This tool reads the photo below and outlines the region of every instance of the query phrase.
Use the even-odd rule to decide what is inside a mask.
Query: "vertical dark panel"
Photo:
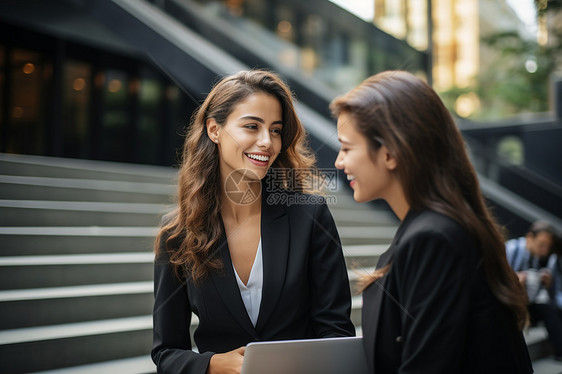
[[[132,162],[138,162],[145,161],[142,163],[150,163],[150,160],[143,160],[142,157],[143,149],[141,148],[139,132],[140,120],[139,96],[140,86],[140,80],[138,72],[138,67],[136,64],[132,69],[128,71],[127,100],[128,122],[127,131],[130,137],[129,139],[121,139],[124,143],[128,144],[128,151],[125,161]]]
[[[63,78],[63,70],[66,52],[65,54],[66,47],[64,41],[56,39],[52,67],[51,90],[47,93],[46,100],[49,104],[47,109],[48,117],[46,124],[47,130],[47,155],[57,156],[61,157],[64,156],[62,143],[63,135],[62,122]]]
[[[90,153],[89,157],[95,160],[99,160],[101,158],[100,143],[102,123],[102,114],[104,110],[102,95],[105,77],[103,72],[98,63],[97,62],[92,71],[92,75],[91,79],[93,83],[92,87],[91,104],[91,113],[89,126],[90,140]]]
[[[2,101],[0,104],[2,106],[0,122],[0,152],[7,152],[7,148],[8,146],[7,141],[8,133],[9,109],[11,106],[11,97],[10,93],[11,91],[12,79],[9,66],[10,57],[12,49],[10,45],[5,45],[4,54],[3,69],[2,73],[4,77],[2,87],[0,87],[2,91]]]
[[[558,77],[554,80],[553,85],[554,109],[553,107],[553,109],[555,113],[557,118],[562,121],[562,77]]]

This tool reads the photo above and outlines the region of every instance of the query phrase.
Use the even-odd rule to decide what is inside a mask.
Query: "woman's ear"
[[[380,150],[384,152],[384,163],[388,170],[395,170],[397,166],[397,161],[395,157],[391,154],[386,146],[382,146]]]
[[[207,118],[206,124],[207,132],[208,136],[212,142],[218,143],[220,128],[220,127],[217,123],[213,118],[209,118],[208,120]]]

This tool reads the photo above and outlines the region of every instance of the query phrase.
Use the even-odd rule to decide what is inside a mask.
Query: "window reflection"
[[[6,51],[4,47],[0,45],[0,145],[0,149],[5,149],[6,143],[6,130],[5,115],[5,109],[4,107],[5,103],[5,99],[4,95],[6,82],[5,72],[6,60]]]
[[[63,152],[70,157],[87,157],[89,150],[89,135],[88,131],[90,114],[91,88],[90,84],[92,71],[91,65],[85,62],[70,60],[65,63],[63,74],[63,97],[62,104]]]
[[[128,101],[129,97],[127,89],[129,82],[126,72],[115,69],[110,69],[105,71],[105,84],[103,92],[103,104],[104,110],[102,118],[102,125],[100,143],[100,158],[104,160],[125,161],[129,160],[129,154],[134,138],[129,128],[130,120],[129,103]]]
[[[161,111],[160,110],[163,98],[165,100],[164,90],[160,81],[146,71],[140,81],[139,88],[139,103],[140,115],[138,125],[138,131],[140,152],[139,153],[142,162],[158,157],[159,148],[159,144],[157,135],[159,130],[159,124],[163,120]]]
[[[328,2],[320,7],[311,7],[307,2],[254,0],[194,0],[202,5],[201,10],[242,31],[248,45],[267,45],[267,53],[275,59],[269,67],[283,71],[289,69],[297,73],[316,79],[337,92],[348,90],[370,75],[382,70],[402,68],[422,73],[426,68],[426,56],[413,48],[394,39],[368,23],[351,23],[332,16],[334,4]],[[425,26],[423,22],[425,13],[419,14],[411,16],[410,27],[416,30],[415,37],[419,38]],[[396,14],[401,14],[402,5],[389,5],[387,10],[391,22]],[[419,5],[420,0],[407,0]],[[425,8],[418,6],[416,10]],[[377,0],[375,4],[381,3]]]
[[[48,82],[44,81],[44,76],[46,63],[44,63],[40,54],[22,49],[14,49],[9,62],[10,66],[11,90],[9,94],[11,101],[7,126],[7,151],[17,153],[39,154],[44,151],[45,132],[44,119],[45,106],[42,99],[43,91]]]
[[[182,146],[182,131],[196,105],[168,79],[145,61],[45,35],[20,27],[11,27],[10,34],[20,36],[8,42],[0,42],[0,152],[44,155],[166,165],[173,165],[176,161],[176,149]],[[55,44],[61,48],[50,49]]]

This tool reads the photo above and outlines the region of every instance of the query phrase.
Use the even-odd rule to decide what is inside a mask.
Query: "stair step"
[[[141,374],[156,373],[156,367],[149,355],[141,356],[110,361],[59,369],[37,372],[31,374],[97,374],[101,373],[108,374]]]
[[[131,317],[76,323],[25,328],[19,329],[13,329],[0,331],[0,346],[30,342],[44,341],[49,340],[56,340],[75,337],[96,335],[129,331],[152,329],[152,316],[149,315]]]
[[[363,226],[367,226],[384,225],[382,226],[397,225],[396,220],[389,212],[381,210],[360,210],[344,208],[335,209],[330,207],[331,212],[334,218],[337,223],[338,227],[352,225]]]
[[[531,360],[534,360],[548,356],[553,354],[553,349],[548,337],[548,333],[546,329],[542,323],[541,325],[535,326],[529,328],[524,331],[524,335]]]
[[[345,245],[342,249],[345,257],[355,258],[354,257],[360,258],[363,257],[379,256],[387,250],[390,244],[389,242],[388,244],[370,245]]]
[[[361,325],[361,317],[362,299],[362,295],[352,296],[352,299],[351,320],[356,329],[360,327]]]
[[[0,257],[0,288],[4,290],[53,287],[76,285],[115,283],[141,281],[152,281],[153,273],[153,264],[154,254],[150,252],[133,252],[131,253],[112,253],[65,255],[23,256],[12,256]]]
[[[343,246],[352,245],[360,245],[383,244],[390,243],[392,240],[396,231],[397,227],[391,226],[358,227],[356,226],[346,226],[342,227],[338,227],[338,230]]]
[[[90,264],[27,266],[2,266],[0,274],[0,289],[21,289],[49,287],[75,286],[79,285],[145,281],[153,279],[153,267],[152,263],[120,263],[98,264]]]
[[[389,243],[385,244],[371,245],[344,245],[343,248],[344,259],[348,268],[353,270],[375,266],[378,260],[379,256],[387,250],[389,246]]]
[[[49,287],[33,289],[11,290],[0,291],[0,302],[26,301],[35,300],[89,297],[95,296],[153,293],[153,281],[144,281],[142,282],[128,282],[105,284],[59,287]]]
[[[50,265],[68,265],[101,264],[117,264],[140,263],[152,263],[154,258],[154,254],[147,252],[132,252],[128,253],[109,253],[89,254],[67,255],[24,256],[14,256],[0,257],[0,266],[27,266]]]
[[[163,204],[119,203],[114,203],[82,201],[48,201],[26,200],[0,200],[0,226],[91,226],[95,225],[104,226],[117,226],[125,222],[131,226],[158,226],[162,216],[172,208]]]
[[[153,251],[154,241],[158,231],[157,227],[112,227],[100,226],[78,227],[47,227],[33,226],[31,227],[0,227],[0,240],[3,244],[0,248],[0,256],[60,254],[101,253],[135,251],[144,250],[148,252]]]
[[[60,287],[0,291],[0,330],[45,325],[51,325],[102,319],[108,319],[150,314],[152,310],[153,300],[153,281]]]
[[[4,174],[68,178],[144,182],[159,183],[168,183],[175,178],[176,170],[172,168],[137,164],[133,164],[75,159],[14,154],[0,153],[0,168]]]
[[[3,373],[23,373],[60,368],[61,367],[87,364],[149,354],[152,344],[152,319],[150,315],[125,318],[47,326],[8,330],[0,331],[0,358]]]
[[[170,203],[176,188],[171,184],[144,183],[138,182],[59,178],[5,175],[0,175],[0,196],[6,200],[46,200],[79,201],[122,202],[151,203]]]

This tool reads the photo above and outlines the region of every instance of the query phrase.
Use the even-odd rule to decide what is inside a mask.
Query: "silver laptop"
[[[257,342],[249,343],[246,347],[241,374],[344,374],[348,373],[359,374],[367,374],[368,371],[361,337],[344,337],[342,338],[333,338],[298,340],[277,341],[273,342]]]

